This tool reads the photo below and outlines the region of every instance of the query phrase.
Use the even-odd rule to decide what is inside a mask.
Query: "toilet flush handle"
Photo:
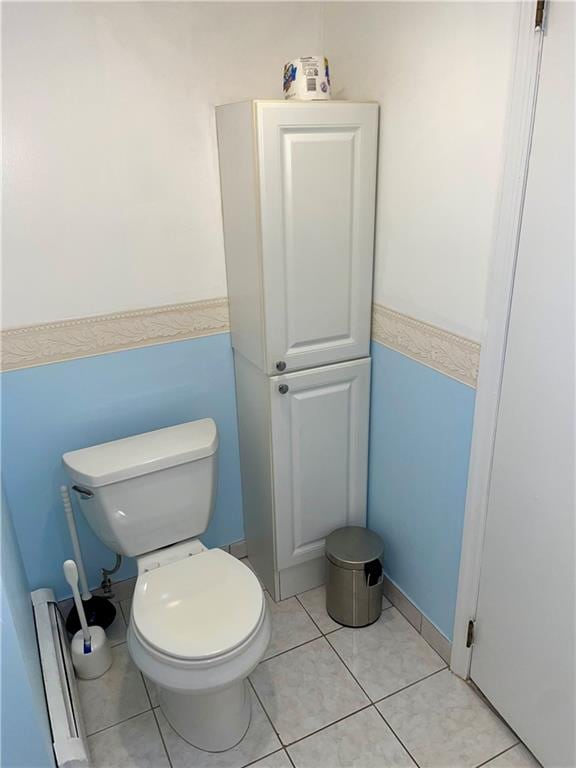
[[[77,485],[73,485],[71,489],[79,494],[82,499],[88,499],[93,497],[94,493],[90,490]]]

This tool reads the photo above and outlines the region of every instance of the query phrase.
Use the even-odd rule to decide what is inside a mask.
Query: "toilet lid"
[[[263,610],[263,591],[254,573],[236,558],[218,549],[205,551],[147,572],[138,577],[132,604],[132,617],[137,629],[146,641],[163,653],[180,658],[193,659],[206,658],[223,654],[241,644],[256,628]]]

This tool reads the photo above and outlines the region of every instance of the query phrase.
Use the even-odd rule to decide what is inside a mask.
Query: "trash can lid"
[[[359,526],[348,526],[333,531],[326,539],[326,555],[331,562],[341,567],[354,570],[363,569],[365,564],[380,558],[383,553],[383,542],[380,536],[374,532]]]

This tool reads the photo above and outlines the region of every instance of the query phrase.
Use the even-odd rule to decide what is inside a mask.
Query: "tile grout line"
[[[340,722],[359,712],[369,708],[372,704],[370,703],[316,730],[309,733],[302,737],[291,742],[285,743],[282,739],[279,732],[275,726],[265,706],[257,692],[256,689],[251,680],[250,679],[250,684],[258,700],[281,744],[283,748],[287,753],[291,763],[294,764],[288,752],[288,747],[293,745],[309,737],[330,727],[336,723]]]
[[[486,760],[475,766],[475,768],[482,768],[482,766],[490,765],[489,763],[513,749],[523,742],[517,741],[517,742],[504,750],[492,756]]]
[[[126,630],[128,630],[129,620],[130,620],[130,616],[126,617],[125,611],[124,610],[121,603],[126,601],[121,601],[117,604],[123,617],[126,625]]]
[[[86,733],[87,740],[93,736],[97,735],[130,721],[150,712],[153,711],[151,707],[136,714],[130,716],[126,718],[91,733]]]
[[[286,752],[286,750],[280,739],[279,735],[277,734],[280,747],[272,751],[258,757],[248,763],[243,764],[238,768],[248,768],[261,760],[263,760],[279,752]],[[171,768],[173,768],[169,752],[158,721],[156,710],[162,710],[158,704],[156,707],[152,709],[165,750],[166,751]],[[273,724],[271,721],[250,680],[248,678],[248,683],[253,690],[272,728],[276,732]],[[168,721],[168,725],[178,738],[184,741],[180,735],[172,728]],[[189,745],[201,752],[205,751],[193,745]]]
[[[146,693],[148,699],[152,710],[154,709],[154,706],[152,702],[151,696],[146,683],[146,679],[144,677],[143,673],[139,671]]]
[[[256,759],[248,763],[238,766],[238,768],[250,768],[259,762],[259,761],[264,760],[280,752],[285,752],[287,751],[283,747]]]
[[[294,746],[299,743],[328,729],[337,724],[341,723],[350,718],[358,714],[371,708],[373,704],[369,703],[343,716],[299,738],[284,745],[287,752],[289,748]]]
[[[321,634],[325,637],[325,634],[319,625],[315,620],[311,614],[307,609],[300,599],[300,595],[299,594],[295,595],[298,604],[300,605]],[[301,595],[305,593],[300,593]],[[307,590],[310,591],[312,590]]]
[[[322,727],[311,732],[300,738],[288,743],[284,743],[279,733],[276,729],[263,703],[258,695],[254,686],[250,680],[250,682],[258,699],[278,737],[293,764],[287,748],[307,738],[331,727],[337,723],[341,722],[354,715],[360,712],[370,708],[373,704],[370,698],[342,660],[330,643],[327,643],[328,647],[333,651],[343,664],[366,697],[369,703],[340,718],[337,719]],[[315,641],[310,640],[297,648]],[[321,638],[315,638],[316,641]],[[321,637],[326,640],[325,636]]]
[[[161,729],[155,709],[153,707],[152,711],[153,715],[163,747],[169,764],[170,768],[173,768],[173,766],[169,751]]]
[[[248,678],[248,682],[265,715],[265,716],[277,737],[278,741],[283,749],[285,747],[279,733],[274,724],[255,687],[249,676]]]
[[[248,677],[248,681],[251,688],[266,716],[274,732],[277,736],[280,743],[282,744],[279,734],[273,722],[256,689],[250,677]]]
[[[408,755],[413,762],[417,768],[421,768],[419,764],[415,758],[391,725],[377,707],[373,705],[377,713]]]
[[[297,743],[336,724],[345,720],[349,717],[373,706],[386,724],[394,736],[418,768],[419,765],[402,741],[375,705],[376,703],[368,694],[364,688],[338,652],[330,642],[323,632],[322,636],[326,641],[329,647],[335,654],[364,694],[370,703],[363,707],[308,734],[300,739],[284,744],[269,715],[263,703],[257,693],[254,686],[251,684],[257,697],[278,737],[288,753],[288,757],[290,758],[288,747],[292,746]],[[440,669],[388,695],[377,700],[379,702],[391,697],[397,693],[418,683],[448,668],[446,665]],[[275,658],[297,648],[300,648],[320,638],[316,638],[291,649],[282,652],[271,658]],[[298,601],[315,625],[321,630],[296,595]],[[332,630],[329,634],[333,634],[346,627],[340,627],[338,630]],[[385,609],[392,607],[396,607],[392,604]],[[271,659],[266,659],[263,663]],[[406,620],[406,617],[402,617]]]
[[[319,636],[312,638],[292,647],[279,652],[269,657],[262,659],[258,666],[288,653],[292,651],[303,647],[324,637],[323,635],[319,635]]]
[[[512,746],[515,746],[519,743],[523,743],[517,733],[489,699],[485,696],[483,692],[475,683],[471,678],[464,680],[464,681],[467,686],[491,712],[512,734],[515,738],[517,743]]]
[[[327,638],[325,638],[327,643],[330,648],[335,654],[340,661],[356,683],[371,704],[375,703],[374,702],[357,678],[348,665]]]
[[[251,681],[249,683],[274,732],[277,736],[281,747],[244,766],[248,766],[280,751],[284,751],[291,765],[295,765],[289,753],[288,748],[365,710],[374,707],[395,738],[417,766],[417,762],[382,714],[375,705],[421,682],[446,669],[448,665],[388,695],[374,701],[368,694],[348,665],[329,641],[327,636],[336,633],[345,627],[340,626],[327,632],[323,631],[310,612],[302,602],[298,593],[296,600],[319,633],[318,636],[273,655],[265,659],[260,663],[265,663],[280,656],[323,638],[327,641],[328,647],[332,650],[366,697],[369,703],[362,707],[292,742],[284,743],[268,712]],[[172,762],[158,722],[157,715],[153,706],[150,693],[142,674],[138,669],[145,690],[147,699],[150,706],[145,710],[92,733],[89,737],[96,735],[141,716],[151,711],[153,715],[170,768],[172,768]],[[121,601],[118,601],[117,606],[127,627],[128,621]],[[476,768],[482,766],[513,748],[516,744],[509,747],[501,753],[493,756],[483,763],[479,764]],[[115,645],[118,647],[128,644],[126,638]],[[388,600],[389,604],[382,611],[396,606]],[[422,636],[415,627],[413,628]],[[430,647],[437,653],[434,648]]]
[[[446,665],[440,669],[436,670],[420,679],[408,684],[397,690],[378,699],[373,702],[375,704],[379,704],[408,689],[436,675],[449,669]]]
[[[418,763],[395,731],[386,720],[375,704],[376,704],[368,694],[358,680],[352,671],[331,643],[327,640],[328,643],[342,663],[367,697],[376,711],[386,724],[394,736],[418,768],[420,768]],[[443,668],[415,682],[379,700],[377,701],[382,701],[387,698],[391,697],[414,684],[418,683],[447,668],[443,666]]]
[[[329,647],[335,654],[360,688],[370,703],[337,720],[330,724],[308,734],[311,735],[327,728],[331,725],[349,717],[357,712],[362,711],[370,706],[378,704],[411,687],[447,669],[447,666],[405,686],[402,688],[377,700],[372,700],[368,694],[345,662],[333,646],[328,642]],[[150,711],[157,709],[159,705],[153,706],[148,688],[141,672],[137,670],[142,680],[148,701],[150,706],[141,712],[137,713],[87,735],[89,737],[100,733],[116,726],[124,723]],[[260,664],[265,663],[280,656],[303,647],[320,639],[320,637],[316,637],[299,645],[281,652],[267,659],[263,660]],[[248,678],[249,683],[257,698],[280,742],[284,746],[279,734],[272,721],[251,680]],[[287,744],[290,746],[307,737],[305,736]],[[125,640],[114,647],[119,647],[126,644]],[[340,630],[334,630],[332,633]]]
[[[348,665],[330,641],[326,638],[330,646],[357,683],[371,703],[375,704],[385,700],[410,687],[427,679],[440,672],[444,671],[448,668],[446,664],[440,669],[433,672],[385,696],[375,700],[369,695]]]
[[[316,621],[310,612],[303,603],[300,599],[300,595],[301,595],[319,588],[315,587],[310,590],[306,590],[305,592],[294,595],[298,602],[315,625],[324,637],[327,637],[327,635],[332,634],[344,628],[348,628],[344,625],[340,625],[337,627],[326,632],[324,632],[320,626]],[[388,601],[390,604],[382,608],[382,612],[390,608],[395,607],[390,601]]]
[[[148,700],[149,707],[140,712],[118,721],[110,725],[100,729],[90,734],[86,733],[87,738],[104,732],[138,717],[149,712],[153,712],[154,708],[143,676],[139,669],[135,667],[139,675],[146,694],[147,702]],[[121,642],[114,645],[113,648],[119,648],[123,645],[127,645],[126,639]]]

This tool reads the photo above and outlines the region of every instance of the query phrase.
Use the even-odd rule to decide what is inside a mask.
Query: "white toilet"
[[[128,645],[132,658],[141,671],[157,685],[160,707],[173,728],[187,741],[205,751],[223,751],[236,745],[247,731],[251,717],[250,697],[246,678],[261,660],[270,640],[270,620],[262,588],[253,572],[243,563],[220,549],[209,550],[196,538],[206,530],[213,511],[217,473],[218,432],[213,419],[203,419],[63,454],[63,461],[77,492],[84,515],[97,536],[114,552],[137,558],[138,573],[128,631]]]

